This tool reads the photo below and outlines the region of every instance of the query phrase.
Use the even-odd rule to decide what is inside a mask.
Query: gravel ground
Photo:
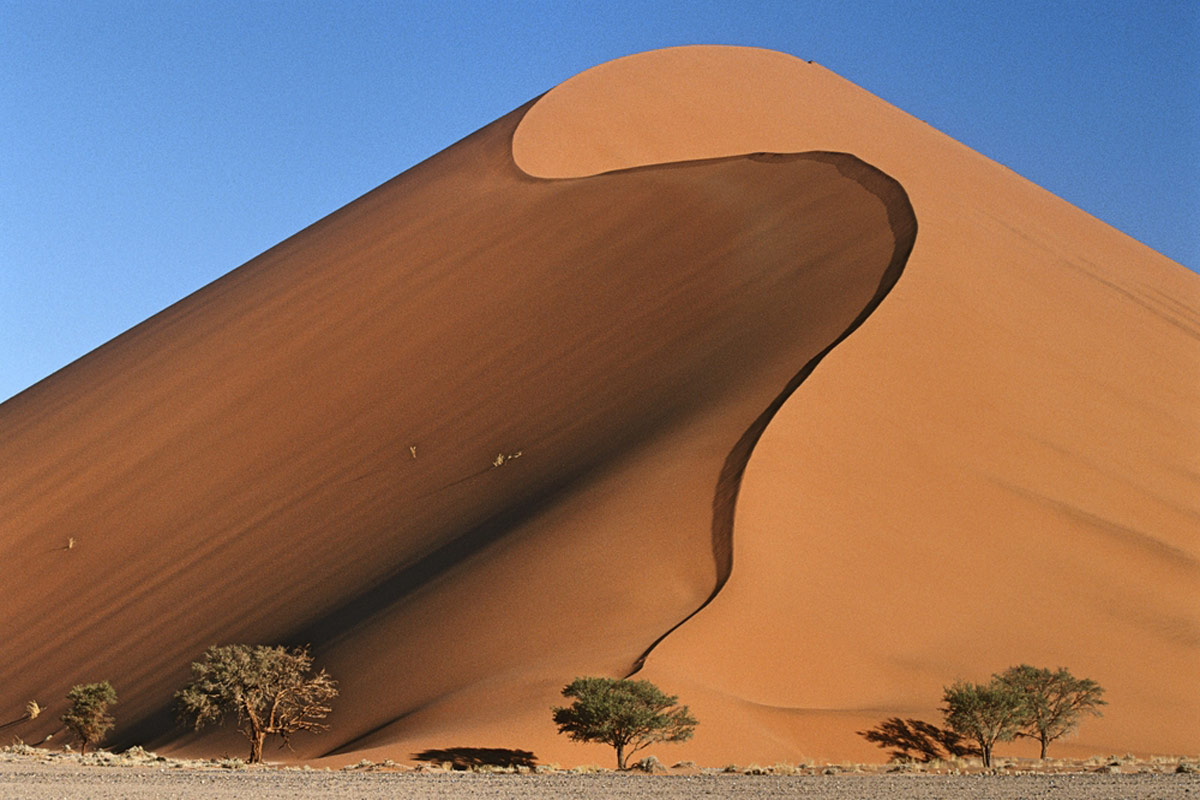
[[[934,800],[940,798],[973,798],[1003,800],[1161,800],[1200,797],[1200,775],[1164,774],[985,775],[902,775],[766,776],[707,774],[684,776],[654,776],[638,774],[508,774],[290,771],[274,769],[252,770],[200,770],[147,767],[98,767],[30,762],[0,763],[0,798],[93,798],[100,800],[123,798],[334,798],[519,798],[523,800],[570,798],[597,800],[604,798],[754,798],[799,797],[826,800]]]

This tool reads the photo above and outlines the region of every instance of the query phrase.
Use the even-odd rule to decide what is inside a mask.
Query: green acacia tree
[[[70,705],[66,713],[62,715],[61,720],[81,741],[81,752],[85,754],[89,744],[99,744],[115,723],[114,718],[108,714],[108,707],[117,702],[117,694],[109,682],[102,682],[75,686],[66,694]]]
[[[235,716],[240,730],[251,743],[250,763],[261,763],[264,743],[267,735],[279,735],[287,745],[292,734],[302,731],[318,733],[328,728],[321,722],[331,710],[328,704],[338,693],[336,682],[323,670],[311,676],[312,660],[306,648],[287,649],[280,646],[234,644],[209,648],[202,661],[192,664],[193,679],[175,695],[176,711],[181,720],[199,729],[209,723],[221,723],[230,715]]]
[[[649,681],[580,676],[564,688],[561,693],[574,701],[567,707],[552,707],[554,721],[560,730],[573,740],[599,742],[613,746],[616,752],[618,769],[625,770],[630,755],[656,742],[682,742],[690,739],[698,722],[691,714],[687,706],[679,706],[677,697],[666,694]]]
[[[1019,691],[994,679],[987,684],[977,684],[959,681],[944,689],[942,712],[947,726],[960,735],[978,743],[985,768],[991,768],[993,749],[996,742],[1012,740],[1026,724],[1028,718],[1023,694]]]
[[[1018,735],[1039,740],[1041,747],[1040,758],[1046,758],[1049,743],[1070,734],[1077,729],[1084,715],[1102,716],[1099,706],[1108,704],[1101,698],[1105,690],[1093,680],[1075,677],[1065,668],[1060,667],[1056,671],[1020,664],[994,676],[998,683],[1019,693],[1023,699],[1027,720]]]

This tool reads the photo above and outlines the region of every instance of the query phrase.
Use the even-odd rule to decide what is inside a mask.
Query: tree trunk
[[[1044,760],[1047,756],[1047,749],[1048,743],[1047,738],[1044,737],[1040,738],[1041,747],[1040,759]]]
[[[981,747],[983,763],[984,768],[990,769],[992,765],[992,748],[991,744],[983,744]]]
[[[81,739],[81,755],[85,755],[87,747],[88,741],[85,739]]]
[[[625,770],[626,768],[625,764],[624,745],[625,744],[619,743],[615,745],[618,765],[618,770]]]
[[[265,737],[265,733],[260,731],[254,731],[251,735],[251,750],[249,763],[261,763],[262,759],[262,754]]]

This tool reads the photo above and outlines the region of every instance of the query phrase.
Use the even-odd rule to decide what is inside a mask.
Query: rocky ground
[[[685,767],[654,773],[546,769],[513,773],[454,771],[437,767],[417,769],[364,763],[336,771],[298,767],[249,767],[237,760],[179,761],[136,750],[132,755],[92,754],[86,757],[26,748],[0,750],[0,798],[232,798],[520,798],[526,800],[545,798],[748,798],[803,797],[824,800],[875,800],[959,798],[1086,800],[1151,800],[1200,797],[1200,778],[1190,761],[1182,769],[1166,760],[1090,766],[1091,771],[1008,774],[933,774],[910,772],[853,772],[861,767],[802,767],[798,775],[794,766],[776,765],[774,775]]]

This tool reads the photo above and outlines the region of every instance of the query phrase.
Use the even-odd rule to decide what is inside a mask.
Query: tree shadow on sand
[[[454,770],[468,770],[474,767],[488,766],[503,767],[533,767],[536,763],[536,755],[531,751],[503,748],[452,747],[440,749],[426,749],[411,756],[412,760],[439,764],[449,762]]]
[[[889,756],[894,760],[915,760],[927,763],[936,759],[946,760],[956,757],[979,756],[980,751],[952,730],[944,729],[922,720],[893,717],[882,722],[875,728],[857,733],[882,748],[890,747]]]

